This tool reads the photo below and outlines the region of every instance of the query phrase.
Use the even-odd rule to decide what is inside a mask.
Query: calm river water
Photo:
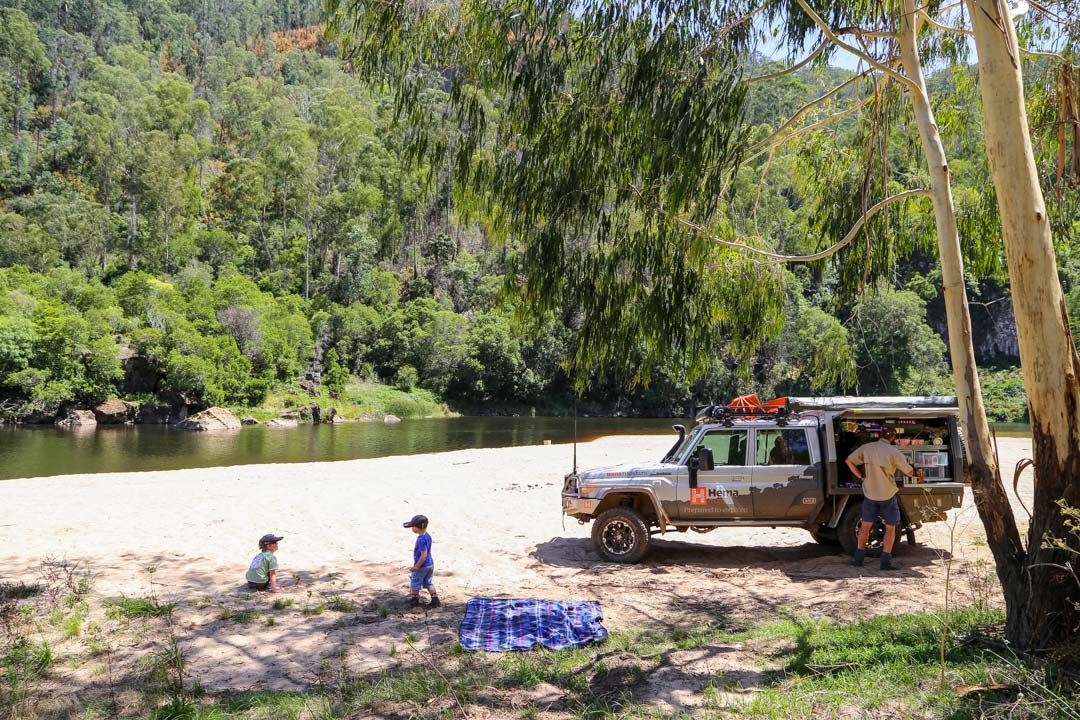
[[[102,426],[81,430],[35,429],[0,426],[0,479],[87,473],[163,470],[262,463],[314,462],[437,452],[471,448],[498,447],[572,442],[574,419],[546,417],[461,417],[457,418],[406,420],[392,426],[379,422],[351,422],[339,425],[302,425],[293,429],[271,429],[257,425],[238,431],[207,433],[188,432],[160,426]],[[679,421],[691,427],[690,421],[654,419],[578,418],[579,441],[612,434],[669,434],[676,439],[670,425]],[[572,462],[567,448],[567,466]]]

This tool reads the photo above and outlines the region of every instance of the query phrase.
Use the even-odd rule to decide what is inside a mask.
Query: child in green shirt
[[[278,548],[278,542],[284,537],[271,534],[266,534],[260,539],[258,544],[260,551],[252,560],[246,574],[249,588],[255,590],[265,590],[269,588],[271,592],[279,592],[276,579],[278,564],[274,553]]]

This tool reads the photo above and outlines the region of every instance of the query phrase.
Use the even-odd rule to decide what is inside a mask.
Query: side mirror
[[[696,458],[699,470],[708,471],[713,470],[715,466],[714,462],[713,451],[709,448],[701,446],[696,449]]]

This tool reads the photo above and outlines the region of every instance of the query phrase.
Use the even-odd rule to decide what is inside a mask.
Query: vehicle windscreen
[[[692,443],[691,437],[694,432],[689,431],[683,441],[673,448],[660,462],[674,462],[684,454],[687,449]]]

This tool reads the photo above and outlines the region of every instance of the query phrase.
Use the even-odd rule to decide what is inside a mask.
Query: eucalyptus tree
[[[329,19],[348,57],[366,74],[388,80],[396,88],[400,111],[417,137],[416,152],[433,158],[445,150],[431,133],[441,119],[420,97],[433,72],[449,83],[449,116],[461,134],[454,163],[461,196],[501,232],[521,239],[522,292],[537,308],[549,308],[566,293],[588,311],[574,361],[587,369],[630,355],[624,349],[642,337],[652,356],[674,349],[686,355],[690,371],[702,369],[701,353],[714,354],[718,313],[752,344],[776,331],[774,295],[761,294],[755,303],[703,290],[729,282],[731,277],[694,275],[702,261],[753,274],[750,287],[760,287],[774,263],[820,260],[849,245],[876,215],[895,202],[926,195],[933,201],[955,383],[968,439],[969,475],[1006,596],[1009,638],[1025,647],[1040,645],[1030,627],[1063,629],[1062,618],[1030,604],[1023,545],[1001,483],[991,444],[974,359],[960,243],[946,157],[923,77],[920,50],[955,59],[964,47],[951,38],[953,28],[937,19],[941,4],[753,0],[748,3],[695,0],[618,3],[565,0],[462,0],[452,3],[327,0]],[[858,111],[867,125],[867,161],[862,190],[846,200],[831,188],[851,226],[841,240],[819,253],[796,257],[724,236],[720,198],[743,149],[749,159]],[[744,90],[731,50],[750,51],[769,27],[778,24],[793,55],[809,44],[812,52],[789,69],[749,78],[746,83],[774,80],[844,49],[860,59],[861,71],[799,110],[770,137],[743,148],[735,134]],[[907,94],[928,168],[929,188],[895,188],[883,147],[897,92]],[[853,253],[867,264],[862,277],[887,270],[888,248],[878,246]],[[855,100],[827,116],[820,112],[844,93],[857,93]],[[1031,537],[1027,562],[1037,555],[1042,537]],[[719,248],[701,251],[700,238],[712,239]],[[1055,283],[1057,278],[1044,267],[1040,282]],[[733,323],[734,308],[754,313]],[[680,280],[662,288],[666,275]]]
[[[1057,264],[1050,222],[1036,166],[1025,105],[1022,72],[1024,48],[1019,44],[1011,8],[1000,1],[966,0],[979,60],[987,155],[995,184],[1010,278],[1033,437],[1035,484],[1035,495],[1026,553],[1014,560],[1026,573],[1024,600],[1030,608],[1020,634],[1038,648],[1060,641],[1063,633],[1075,637],[1080,596],[1076,591],[1080,581],[1073,563],[1076,554],[1047,540],[1065,538],[1070,531],[1070,520],[1063,506],[1080,507],[1080,360],[1070,330],[1064,296],[1057,278]]]
[[[17,142],[26,118],[26,111],[31,104],[30,87],[40,74],[49,68],[49,62],[45,48],[39,39],[35,28],[25,12],[17,8],[5,7],[0,10],[0,67],[6,73],[12,89],[11,108],[11,126]]]
[[[702,54],[702,31],[712,25],[712,9],[705,3],[689,8],[684,22],[668,22],[632,3],[487,4],[333,3],[328,7],[347,52],[365,74],[393,78],[398,92],[398,112],[407,119],[410,151],[430,168],[445,168],[449,138],[458,212],[479,219],[511,249],[508,288],[526,299],[542,317],[563,307],[585,307],[571,363],[579,385],[645,346],[637,377],[645,378],[678,350],[691,374],[701,373],[726,345],[745,359],[780,330],[785,299],[782,268],[685,230],[682,220],[710,227],[718,222],[724,188],[738,155],[735,134],[744,91],[734,55],[720,47]],[[426,89],[433,85],[446,87],[445,100]]]

